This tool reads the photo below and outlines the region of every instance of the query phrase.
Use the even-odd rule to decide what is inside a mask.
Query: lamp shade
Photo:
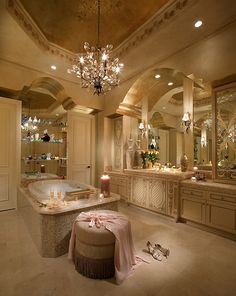
[[[191,113],[188,112],[184,113],[184,114],[182,118],[182,121],[187,122],[185,121],[190,121],[190,114]]]

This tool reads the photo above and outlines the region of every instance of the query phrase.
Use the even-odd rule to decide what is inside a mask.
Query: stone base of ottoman
[[[111,258],[97,259],[85,257],[80,254],[76,251],[74,255],[74,259],[75,269],[81,274],[87,277],[95,279],[104,279],[113,277],[115,272],[114,262],[114,258]]]

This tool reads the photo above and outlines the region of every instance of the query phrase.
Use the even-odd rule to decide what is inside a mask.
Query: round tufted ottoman
[[[114,276],[115,269],[114,266],[114,258],[115,240],[115,236],[103,226],[99,228],[95,227],[89,227],[89,222],[85,221],[78,221],[75,225],[75,234],[76,236],[74,254],[74,261],[76,270],[80,273],[90,278],[99,279],[109,278]],[[115,212],[106,210],[101,212],[112,213],[117,213]],[[98,213],[101,211],[97,211]]]

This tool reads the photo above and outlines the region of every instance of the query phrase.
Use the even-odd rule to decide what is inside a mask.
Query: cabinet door
[[[148,207],[152,210],[166,214],[167,210],[166,197],[166,181],[162,180],[151,180],[149,184],[149,203]]]
[[[229,232],[234,233],[236,233],[236,208],[231,206],[226,203],[222,202],[223,203],[218,202],[220,203],[209,203],[207,206],[207,223],[209,226]]]
[[[20,122],[21,102],[9,99],[1,98],[0,103],[0,133],[1,137],[0,154],[0,210],[4,210],[11,209],[16,207],[16,203],[17,187],[19,181],[20,163]]]
[[[132,186],[131,193],[130,202],[138,205],[143,207],[147,207],[147,199],[148,183],[148,179],[146,179],[139,177],[132,177]]]
[[[68,179],[76,180],[82,183],[91,184],[94,180],[93,174],[94,168],[93,154],[94,144],[94,119],[90,116],[84,116],[74,112],[68,112],[68,175]]]
[[[189,198],[183,197],[185,198],[181,198],[181,217],[186,219],[189,220],[200,223],[205,223],[205,213],[206,207],[205,203],[200,200],[196,200]]]
[[[181,217],[186,219],[189,220],[200,223],[205,224],[206,220],[206,192],[205,192],[201,190],[197,190],[195,189],[182,187],[180,192],[181,196],[180,213]]]

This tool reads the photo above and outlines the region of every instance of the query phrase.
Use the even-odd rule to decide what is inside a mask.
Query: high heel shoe
[[[160,251],[163,255],[163,256],[167,258],[170,254],[170,250],[168,248],[164,248],[159,244],[155,244],[155,247],[154,248]]]
[[[147,244],[148,252],[152,255],[155,260],[162,261],[163,256],[161,252],[156,248],[153,248],[152,244],[148,241]]]

